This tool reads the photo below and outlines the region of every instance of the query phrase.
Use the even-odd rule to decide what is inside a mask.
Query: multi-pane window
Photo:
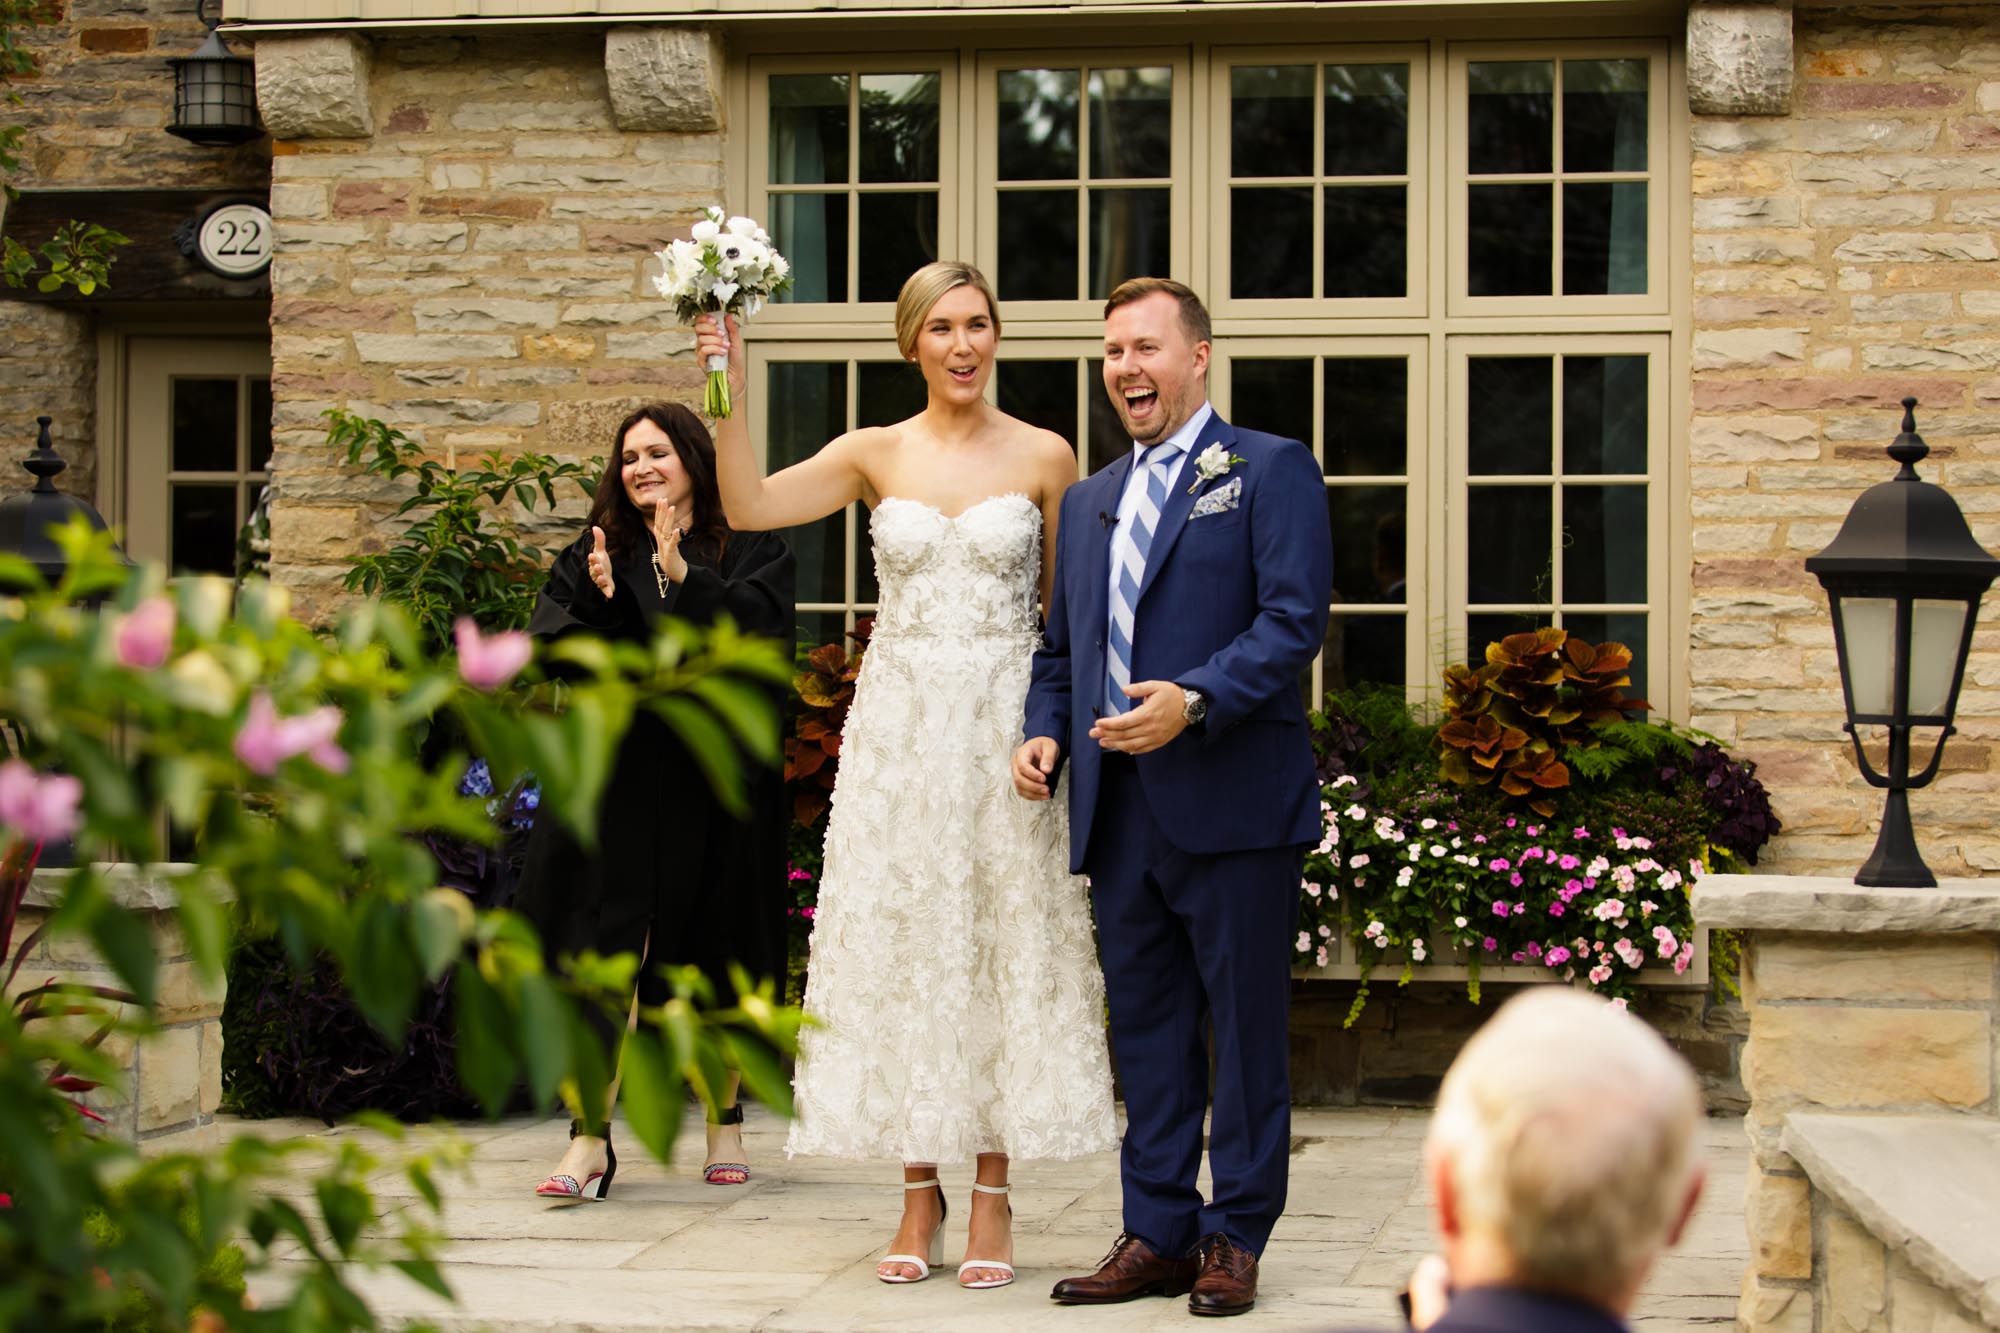
[[[1634,687],[1661,701],[1674,697],[1669,632],[1686,596],[1671,572],[1672,331],[1681,301],[1668,240],[1676,196],[1668,39],[1461,43],[1444,39],[1366,44],[985,50],[882,59],[753,60],[750,151],[739,169],[800,275],[790,303],[757,334],[753,413],[773,468],[805,456],[844,429],[902,419],[923,405],[922,381],[897,359],[882,308],[908,272],[932,257],[971,257],[997,285],[1005,333],[990,392],[1000,408],[1072,441],[1082,477],[1130,450],[1101,384],[1101,300],[1119,280],[1144,273],[1179,277],[1202,291],[1217,321],[1210,396],[1231,421],[1306,441],[1322,466],[1335,561],[1328,634],[1307,690],[1374,684],[1428,692],[1444,664],[1478,656],[1489,638],[1538,622],[1629,644],[1640,657]],[[865,512],[857,509],[798,532],[803,632],[825,640],[873,609],[876,594]]]
[[[978,177],[992,185],[981,192],[981,212],[990,222],[976,250],[986,262],[1003,303],[1099,302],[1127,277],[1171,271],[1177,259],[1175,224],[1177,184],[1186,176],[1185,61],[1121,57],[1103,64],[1035,59],[987,61],[981,78],[981,152],[988,166]]]
[[[235,574],[238,538],[268,483],[272,449],[270,377],[266,376],[176,376],[169,387],[171,421],[168,445],[167,498],[168,567],[175,573]]]
[[[1217,87],[1228,99],[1221,109],[1228,128],[1226,216],[1220,219],[1222,264],[1215,266],[1220,309],[1250,313],[1244,302],[1391,299],[1421,294],[1424,274],[1412,257],[1423,236],[1423,182],[1412,178],[1412,151],[1423,147],[1422,65],[1411,59],[1359,54],[1309,62],[1290,54],[1269,60],[1240,58],[1218,70]]]
[[[821,71],[770,74],[762,107],[766,122],[763,193],[773,240],[793,264],[794,287],[783,299],[796,303],[892,302],[911,269],[938,257],[941,221],[940,158],[944,80],[941,68],[877,69],[859,65]]]
[[[1645,682],[1654,643],[1653,613],[1662,594],[1664,537],[1655,530],[1655,494],[1665,464],[1661,406],[1664,347],[1649,339],[1568,339],[1517,348],[1496,339],[1467,340],[1453,374],[1463,404],[1460,522],[1451,529],[1467,622],[1469,655],[1479,659],[1485,642],[1539,624],[1558,624],[1594,641],[1616,640],[1635,652],[1634,680]]]
[[[1662,290],[1653,273],[1663,249],[1664,218],[1654,181],[1663,168],[1665,99],[1656,88],[1664,63],[1656,54],[1526,58],[1512,48],[1490,58],[1467,56],[1458,63],[1462,133],[1453,146],[1463,203],[1461,290],[1469,298],[1629,298],[1599,305],[1629,307]]]

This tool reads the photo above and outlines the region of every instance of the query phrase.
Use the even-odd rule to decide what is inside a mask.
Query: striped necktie
[[[1172,465],[1183,450],[1176,444],[1156,446],[1142,462],[1146,472],[1145,487],[1134,510],[1121,557],[1110,605],[1105,713],[1116,714],[1131,710],[1135,702],[1123,693],[1130,683],[1135,612],[1151,546],[1166,501]]]

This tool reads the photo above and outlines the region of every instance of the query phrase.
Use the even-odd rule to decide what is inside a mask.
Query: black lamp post
[[[197,16],[207,24],[208,36],[192,56],[169,59],[175,75],[175,114],[167,132],[206,147],[230,147],[259,138],[265,133],[256,110],[254,60],[231,52],[216,30],[220,12],[212,20],[201,13],[207,0],[197,0]]]
[[[40,416],[37,447],[21,465],[37,479],[33,489],[0,502],[0,551],[23,556],[52,587],[67,570],[67,558],[52,537],[53,530],[66,524],[74,514],[81,514],[95,530],[104,531],[107,525],[92,505],[80,498],[56,491],[53,479],[68,466],[52,447],[49,416]],[[0,579],[0,590],[20,592],[25,588],[9,587]]]
[[[1902,466],[1893,479],[1870,488],[1854,504],[1832,544],[1804,563],[1821,581],[1829,597],[1850,736],[1865,780],[1888,791],[1877,845],[1853,881],[1864,886],[1931,887],[1937,883],[1918,852],[1909,815],[1908,790],[1927,785],[1937,773],[1954,714],[1980,600],[2000,569],[2000,563],[1974,541],[1958,505],[1942,487],[1920,480],[1913,466],[1929,452],[1914,426],[1915,398],[1904,398],[1902,430],[1886,452]],[[1877,773],[1864,752],[1859,728],[1877,725],[1888,729],[1887,773]],[[1921,773],[1911,775],[1911,732],[1922,727],[1940,728],[1934,749]]]

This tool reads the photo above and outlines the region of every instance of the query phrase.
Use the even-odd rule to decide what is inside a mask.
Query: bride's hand
[[[741,397],[747,385],[744,344],[739,323],[733,316],[702,313],[695,321],[697,358],[705,371],[711,356],[727,354],[727,371],[732,397]]]

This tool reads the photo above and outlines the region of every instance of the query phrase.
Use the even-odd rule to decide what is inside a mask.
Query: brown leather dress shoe
[[[1149,1295],[1177,1296],[1189,1291],[1194,1284],[1197,1264],[1193,1256],[1171,1260],[1158,1255],[1142,1240],[1126,1232],[1120,1236],[1095,1273],[1058,1281],[1051,1293],[1051,1299],[1063,1304],[1099,1304],[1118,1303]]]
[[[1258,1271],[1258,1258],[1218,1233],[1205,1238],[1198,1247],[1199,1269],[1188,1303],[1190,1313],[1198,1315],[1236,1315],[1250,1310],[1254,1305]]]

